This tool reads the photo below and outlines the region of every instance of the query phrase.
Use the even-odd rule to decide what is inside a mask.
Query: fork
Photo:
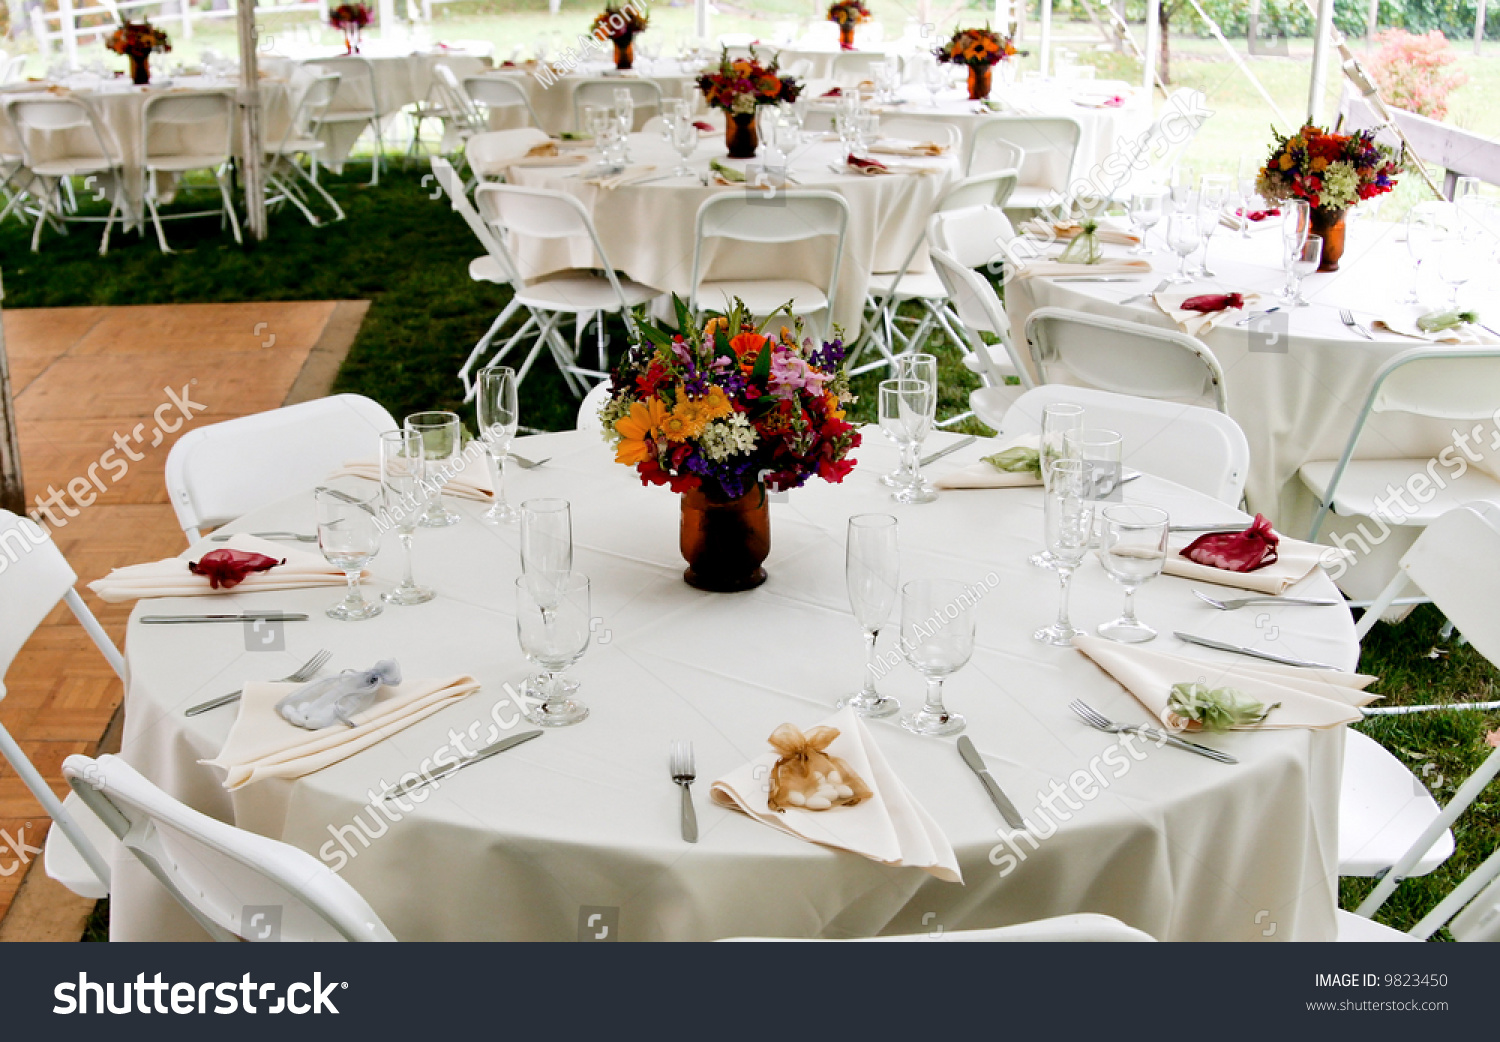
[[[1375,339],[1370,331],[1356,321],[1351,310],[1346,308],[1340,308],[1340,319],[1345,326],[1357,332],[1366,339],[1371,340]]]
[[[1149,299],[1157,293],[1161,292],[1168,288],[1171,284],[1171,279],[1163,279],[1154,289],[1134,295],[1119,302],[1121,304],[1130,304]]]
[[[1125,725],[1114,722],[1080,700],[1069,702],[1069,708],[1091,727],[1109,733],[1136,733],[1226,764],[1237,764],[1238,760],[1226,753],[1178,738],[1161,730],[1142,725]]]
[[[1302,606],[1337,606],[1345,603],[1341,601],[1294,598],[1275,596],[1256,596],[1223,600],[1212,598],[1196,589],[1191,591],[1201,600],[1220,610],[1230,611],[1254,604],[1272,604]]]
[[[540,467],[549,462],[551,457],[545,458],[539,461],[533,461],[512,453],[507,453],[507,458],[512,461],[525,470],[534,469]]]
[[[671,776],[676,784],[680,786],[682,799],[681,824],[683,840],[695,844],[699,838],[695,811],[692,802],[690,786],[696,776],[692,743],[687,741],[674,741],[671,748],[670,765]]]
[[[298,669],[287,676],[271,683],[301,683],[309,680],[319,672],[332,656],[332,651],[323,648]],[[187,717],[195,716],[216,708],[238,701],[244,693],[243,689],[191,707],[184,712]]]

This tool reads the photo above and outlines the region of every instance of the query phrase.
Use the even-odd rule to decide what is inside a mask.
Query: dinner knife
[[[1051,276],[1051,281],[1059,283],[1070,282],[1111,283],[1134,282],[1146,277],[1143,273],[1142,275],[1126,276]]]
[[[430,774],[425,774],[388,792],[383,798],[387,801],[404,795],[449,776],[466,767],[503,752],[540,736],[543,732],[538,729],[507,737],[483,747],[467,757],[457,760]]]
[[[1264,660],[1297,667],[1323,669],[1344,672],[1340,667],[1324,663],[1279,655],[1250,648],[1217,641],[1175,630],[1174,634],[1177,638],[1186,642],[1218,650],[1240,654]]]
[[[1024,829],[1027,825],[1015,806],[1004,793],[987,770],[983,760],[969,737],[965,735],[959,737],[957,744],[958,750],[965,763],[978,777],[984,785],[989,797],[1000,811],[1007,824],[1013,829]]]
[[[212,614],[200,615],[152,615],[142,616],[139,621],[146,624],[214,623],[219,622],[280,622],[307,621],[309,617],[306,613],[292,613],[271,612],[265,613]]]
[[[918,462],[924,467],[975,442],[977,437],[969,434],[943,449],[929,455]]]
[[[1240,522],[1201,523],[1197,524],[1169,525],[1169,532],[1205,533],[1224,532],[1241,532],[1253,522],[1248,520]]]
[[[258,538],[291,540],[312,543],[317,542],[318,537],[314,535],[298,533],[287,531],[269,531],[267,532],[251,532],[247,534]],[[227,541],[235,535],[248,533],[216,533],[210,537],[212,541],[219,542]]]

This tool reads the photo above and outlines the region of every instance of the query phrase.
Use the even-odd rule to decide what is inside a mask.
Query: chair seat
[[[371,121],[379,118],[379,114],[374,109],[369,110],[342,110],[335,112],[328,112],[322,115],[317,121],[319,125],[356,122],[362,123]]]
[[[1383,510],[1375,500],[1388,500],[1388,489],[1406,489],[1410,478],[1421,473],[1430,484],[1431,478],[1427,471],[1430,459],[1385,459],[1351,460],[1336,488],[1332,508],[1339,515],[1379,517],[1394,524],[1426,526],[1450,510],[1469,502],[1482,501],[1500,504],[1500,482],[1472,468],[1455,480],[1444,470],[1437,470],[1447,487],[1439,489],[1434,483],[1427,491],[1434,493],[1428,502],[1420,503],[1414,495],[1403,491],[1400,499],[1417,509],[1408,515],[1400,501],[1393,500]],[[1321,501],[1326,500],[1326,491],[1336,465],[1336,461],[1315,461],[1303,465],[1298,472],[1300,478]]]
[[[985,386],[972,390],[969,395],[969,407],[983,423],[998,430],[1001,429],[1005,415],[1012,404],[1027,390],[1021,384],[998,386]]]
[[[109,896],[107,890],[60,828],[54,824],[49,830],[44,843],[44,870],[48,876],[79,896],[98,900]],[[119,841],[94,812],[87,807],[75,793],[69,792],[63,801],[63,806],[106,862],[111,862],[120,845]]]
[[[1060,193],[1056,189],[1046,186],[1018,185],[1005,202],[1003,209],[1008,212],[1014,210],[1031,210],[1040,208],[1044,203],[1057,199]]]
[[[117,168],[110,160],[100,157],[71,157],[51,160],[35,164],[31,169],[34,174],[45,177],[59,177],[78,176],[108,172]]]
[[[487,254],[476,258],[469,263],[468,272],[471,280],[488,282],[500,285],[508,285],[510,281],[500,263],[493,257]]]
[[[1418,938],[1350,912],[1341,909],[1336,911],[1337,929],[1336,942],[1397,942],[1424,943]]]
[[[1439,808],[1423,782],[1377,742],[1358,731],[1347,730],[1339,806],[1339,875],[1371,877],[1392,866],[1439,814]],[[1428,874],[1454,853],[1454,843],[1451,831],[1445,833],[1409,872],[1411,876]]]
[[[799,280],[765,280],[740,280],[710,281],[701,283],[698,292],[698,299],[701,306],[726,309],[734,298],[741,298],[752,314],[764,315],[791,301],[792,309],[796,315],[827,309],[828,301],[824,290],[811,283]]]
[[[871,275],[868,284],[868,293],[882,299],[892,295],[893,286],[896,300],[928,299],[947,299],[948,293],[935,271],[915,272],[908,271],[896,284],[897,273],[875,273]]]
[[[325,142],[315,138],[295,139],[273,145],[265,145],[265,152],[267,156],[288,156],[319,151],[325,147]]]
[[[229,157],[222,154],[186,154],[182,155],[157,156],[148,157],[144,164],[145,169],[166,172],[183,172],[193,170],[217,168],[227,162]]]
[[[619,301],[607,278],[582,271],[564,273],[539,282],[532,282],[516,293],[516,300],[523,305],[544,310],[571,313],[618,310]],[[625,278],[619,278],[619,285],[626,302],[631,307],[653,300],[660,295],[659,291]]]

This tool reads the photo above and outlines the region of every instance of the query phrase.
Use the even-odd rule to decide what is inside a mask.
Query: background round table
[[[1137,701],[1077,651],[1036,645],[1029,634],[1056,610],[1056,577],[1024,562],[1039,545],[1042,495],[1037,488],[946,493],[933,505],[898,507],[876,477],[896,463],[894,449],[868,428],[859,466],[840,486],[815,481],[772,507],[769,581],[750,593],[716,596],[686,586],[677,549],[678,497],[640,483],[591,432],[523,438],[517,451],[550,463],[513,475],[511,501],[557,494],[571,499],[576,568],[591,577],[598,635],[574,670],[591,716],[456,775],[399,821],[372,818],[369,801],[462,730],[484,738],[505,691],[530,669],[518,649],[513,612],[518,530],[478,523],[479,505],[455,501],[464,523],[416,535],[416,577],[440,591],[437,600],[353,625],[324,618],[339,588],[216,597],[211,610],[275,609],[309,611],[312,621],[288,626],[284,652],[250,653],[238,628],[140,626],[141,612],[203,612],[204,598],[142,601],[128,629],[129,682],[123,756],[190,806],[335,860],[341,832],[353,854],[340,869],[401,939],[571,940],[583,908],[617,909],[621,939],[705,939],[735,935],[842,936],[987,927],[1082,911],[1107,913],[1163,939],[1263,940],[1314,939],[1333,939],[1342,731],[1275,730],[1204,738],[1242,759],[1235,767],[1154,746],[1076,812],[1006,869],[1003,823],[949,740],[914,736],[885,720],[868,726],[894,771],[939,824],[957,852],[965,885],[806,843],[708,802],[709,783],[767,750],[766,737],[783,721],[812,727],[862,678],[863,645],[844,593],[844,529],[849,515],[877,510],[899,516],[903,578],[944,577],[995,585],[979,600],[976,652],[945,692],[999,783],[1034,823],[1040,797],[1101,757],[1116,739],[1085,727],[1066,707],[1080,697],[1117,720],[1146,720]],[[218,754],[235,710],[184,718],[184,708],[249,680],[282,675],[322,646],[335,652],[330,668],[359,668],[395,656],[408,679],[473,673],[482,691],[346,760],[295,781],[263,781],[228,794],[203,760]],[[1139,592],[1140,616],[1167,634],[1177,627],[1230,641],[1280,649],[1352,668],[1358,652],[1347,610],[1301,608],[1221,614],[1195,600],[1187,582],[1164,576]],[[114,939],[192,937],[197,930],[141,868],[117,863],[111,932]],[[681,738],[695,743],[700,842],[689,846],[679,836],[678,791],[667,774],[669,743]],[[1185,523],[1225,518],[1228,507],[1149,476],[1130,484],[1127,499],[1160,503]],[[1074,621],[1090,629],[1119,613],[1122,593],[1090,559],[1075,578]],[[310,494],[258,510],[232,527],[312,529]],[[881,679],[882,688],[911,708],[921,699],[921,678],[903,664]],[[373,565],[381,589],[400,573],[394,538]],[[1161,638],[1158,646],[1212,663],[1226,657]],[[949,458],[963,466],[993,447],[980,442]],[[1320,573],[1297,592],[1326,596],[1333,588]],[[349,836],[358,817],[377,838]],[[893,651],[894,625],[879,646]]]
[[[602,78],[619,79],[622,86],[631,79],[655,82],[664,99],[691,98],[696,109],[702,106],[695,86],[700,64],[661,59],[649,63],[637,59],[635,69],[624,72],[617,70],[611,62],[585,62],[546,85],[536,77],[537,66],[502,66],[486,75],[508,78],[524,87],[541,128],[552,135],[581,130],[575,124],[574,96],[579,84],[586,80]],[[509,129],[525,125],[527,114],[514,108],[498,108],[490,111],[490,130]]]

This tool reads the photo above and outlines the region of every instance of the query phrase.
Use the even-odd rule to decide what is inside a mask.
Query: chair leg
[[[228,188],[227,177],[227,170],[222,168],[215,172],[215,178],[219,188],[222,202],[223,210],[229,221],[236,243],[243,245],[241,230],[234,204]]]
[[[148,182],[145,202],[154,225],[161,252],[165,254],[174,252],[168,246],[156,202],[156,194],[157,188],[155,171],[153,170],[147,173]]]
[[[10,733],[0,724],[0,752],[55,824],[64,834],[108,891],[111,883],[110,871],[106,862],[56,796]]]
[[[459,372],[459,377],[465,389],[465,402],[469,401],[476,392],[477,385],[475,381],[471,380],[470,373],[475,362],[485,351],[504,325],[520,306],[516,300],[512,299],[499,314],[469,354]]]
[[[118,189],[111,201],[111,208],[106,221],[101,243],[100,252],[101,257],[107,255],[110,237],[116,214],[119,213],[123,224],[124,216],[124,211],[119,199]],[[158,233],[161,233],[160,225],[158,220]],[[165,248],[165,241],[163,237],[162,242]]]
[[[42,230],[47,221],[49,209],[49,201],[52,193],[55,189],[55,183],[49,186],[43,177],[43,189],[39,196],[40,212],[33,230],[31,248],[33,252],[39,252],[39,243]]]
[[[378,115],[371,122],[371,127],[374,133],[375,141],[375,149],[372,160],[372,175],[370,184],[378,187],[381,162],[383,154],[383,138]]]
[[[522,365],[517,371],[516,381],[518,386],[524,379],[542,349],[548,342],[549,335],[553,333],[555,325],[559,317],[559,313],[554,312],[548,314],[545,320],[540,323],[539,331],[531,349]]]
[[[296,191],[279,177],[270,174],[267,178],[267,184],[276,187],[281,193],[281,198],[289,202],[298,209],[312,226],[317,227],[321,225],[321,220],[314,214]]]
[[[298,165],[294,164],[295,168],[300,176],[310,184],[313,188],[330,206],[335,212],[336,216],[335,221],[341,221],[347,218],[345,213],[328,191],[316,180],[317,161],[315,156],[312,161],[312,172],[311,176]]]

